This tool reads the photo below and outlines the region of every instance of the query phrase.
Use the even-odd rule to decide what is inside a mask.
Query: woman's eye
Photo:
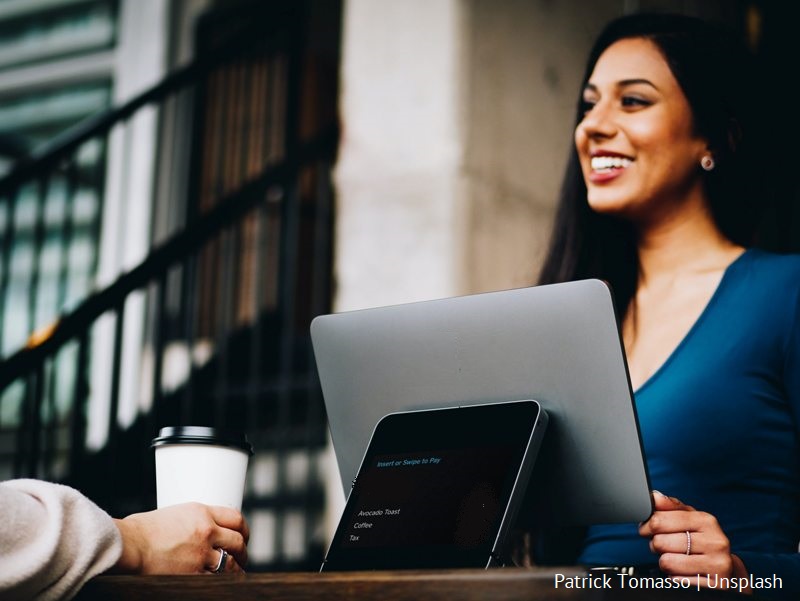
[[[585,114],[586,113],[588,112],[595,106],[596,102],[591,100],[583,99],[581,102],[580,107],[581,113]]]
[[[637,107],[650,106],[651,102],[642,98],[633,96],[623,96],[621,102],[623,107]]]

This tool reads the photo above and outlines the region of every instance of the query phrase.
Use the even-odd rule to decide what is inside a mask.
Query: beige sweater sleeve
[[[58,600],[72,598],[87,580],[113,566],[121,554],[122,547],[121,537],[111,517],[79,492],[66,486],[35,480],[13,480],[0,483],[0,598],[7,600]]]

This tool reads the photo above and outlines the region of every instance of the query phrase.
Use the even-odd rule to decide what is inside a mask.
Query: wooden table
[[[291,601],[354,600],[407,601],[536,601],[551,600],[618,601],[650,600],[657,601],[712,601],[752,599],[735,593],[715,590],[639,590],[615,588],[607,589],[572,589],[554,586],[555,575],[575,576],[583,574],[574,568],[538,569],[507,568],[489,570],[403,571],[332,573],[265,573],[238,575],[157,576],[100,576],[89,582],[76,599],[80,601],[104,600],[126,601],[133,600],[159,601],[188,600],[241,601],[258,600]]]

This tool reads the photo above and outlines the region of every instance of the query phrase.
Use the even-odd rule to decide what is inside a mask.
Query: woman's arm
[[[0,483],[0,503],[3,518],[0,523],[0,595],[3,599],[48,600],[72,598],[86,581],[114,565],[122,552],[122,539],[111,518],[91,501],[74,489],[61,485],[35,480],[13,480]]]
[[[222,548],[233,557],[227,562],[226,572],[238,572],[247,562],[248,527],[240,512],[233,509],[190,503],[132,515],[116,521],[78,491],[66,486],[35,480],[13,480],[0,483],[0,506],[3,512],[0,522],[0,597],[5,600],[42,600],[69,599],[91,578],[110,569],[120,573],[149,574],[186,574],[212,571],[219,561]]]

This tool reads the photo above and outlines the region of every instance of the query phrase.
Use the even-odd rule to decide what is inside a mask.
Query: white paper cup
[[[243,434],[234,434],[209,427],[187,426],[187,427],[163,427],[151,445],[155,450],[157,506],[159,508],[186,502],[197,502],[209,505],[225,506],[241,510],[248,462],[253,452],[252,447]]]

